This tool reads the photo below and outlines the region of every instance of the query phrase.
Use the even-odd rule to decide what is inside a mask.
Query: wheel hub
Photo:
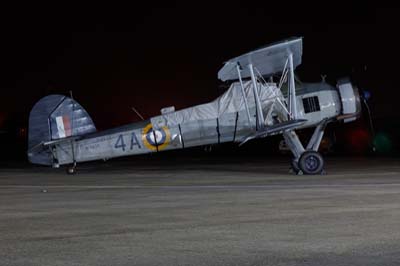
[[[312,171],[316,169],[317,167],[318,169],[318,159],[314,156],[312,155],[305,159],[306,166],[308,169]]]

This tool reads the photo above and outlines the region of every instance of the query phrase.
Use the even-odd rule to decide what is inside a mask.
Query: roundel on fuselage
[[[157,150],[161,150],[167,147],[170,141],[170,134],[169,129],[165,126],[155,130],[152,128],[152,124],[150,122],[144,129],[143,127],[142,136],[142,140],[145,146],[150,150],[155,151]]]

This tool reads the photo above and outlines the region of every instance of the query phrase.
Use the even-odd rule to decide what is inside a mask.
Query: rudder
[[[76,136],[84,135],[90,133],[95,132],[96,128],[92,120],[84,108],[79,103],[68,97],[61,95],[48,95],[37,102],[32,109],[30,113],[29,120],[28,145],[28,158],[31,163],[45,165],[51,165],[55,162],[51,150],[43,145],[46,142]]]

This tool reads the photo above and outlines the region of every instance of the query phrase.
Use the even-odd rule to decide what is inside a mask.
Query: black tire
[[[298,165],[300,169],[304,174],[313,175],[322,173],[324,166],[324,162],[323,158],[321,154],[315,151],[305,151],[300,157],[298,164]]]

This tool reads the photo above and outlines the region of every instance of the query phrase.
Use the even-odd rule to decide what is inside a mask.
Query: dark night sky
[[[400,46],[398,10],[392,7],[376,7],[366,1],[362,4],[349,1],[345,3],[325,4],[318,9],[312,6],[273,5],[267,1],[258,2],[238,1],[215,2],[208,5],[190,3],[186,1],[160,4],[151,1],[147,5],[117,6],[82,5],[78,6],[59,5],[55,6],[41,5],[3,7],[1,13],[1,92],[0,113],[27,123],[28,114],[33,104],[42,97],[51,93],[67,93],[72,90],[75,98],[89,111],[98,127],[103,128],[139,120],[129,108],[133,105],[147,117],[157,114],[162,107],[172,105],[181,108],[213,99],[219,94],[217,72],[225,60],[261,46],[292,36],[304,36],[303,64],[297,70],[303,81],[318,81],[322,73],[327,74],[329,81],[335,82],[337,77],[351,75],[360,87],[371,91],[375,119],[390,115],[398,118],[399,112],[394,109],[400,95],[397,78]]]

